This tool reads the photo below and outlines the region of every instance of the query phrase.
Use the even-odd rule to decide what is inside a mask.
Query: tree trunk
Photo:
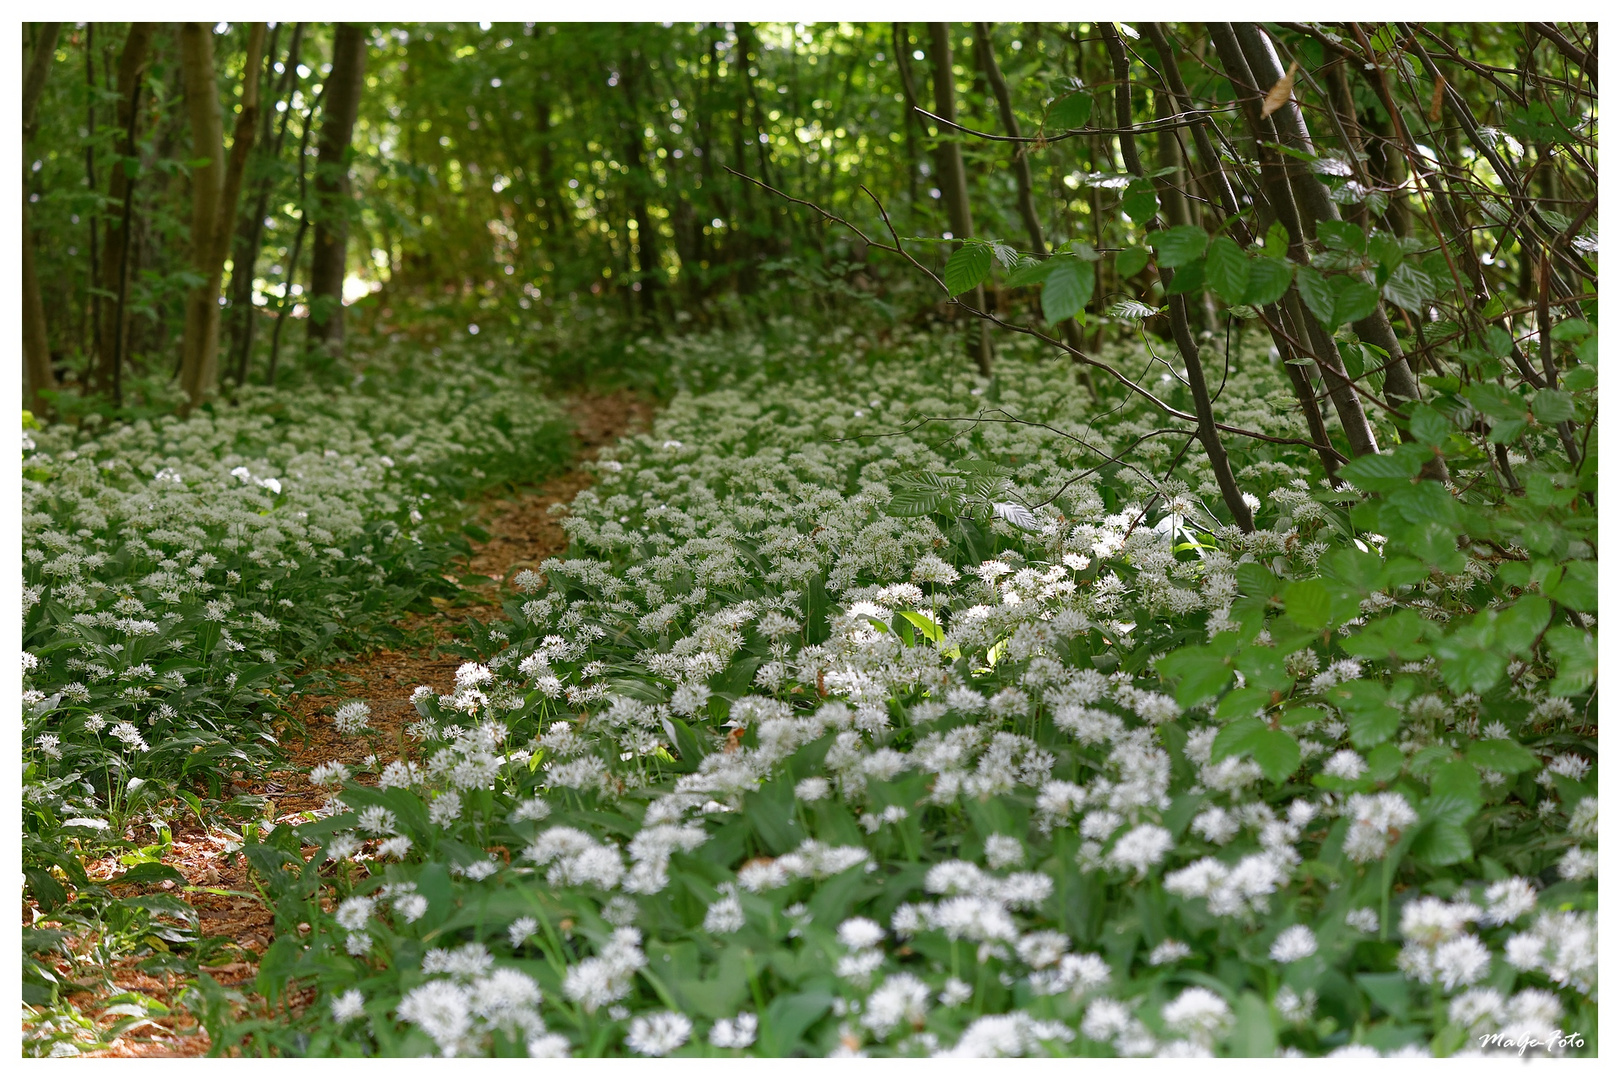
[[[639,284],[639,307],[643,318],[650,321],[656,318],[664,284],[660,238],[657,224],[651,217],[648,197],[653,181],[645,160],[644,123],[641,117],[640,83],[645,61],[638,51],[633,50],[624,68],[623,84],[626,96],[626,119],[621,119],[628,170],[630,218],[636,230],[636,258],[639,274],[631,289]]]
[[[1205,193],[1205,200],[1231,223],[1232,238],[1246,249],[1254,238],[1238,214],[1238,201],[1208,133],[1209,119],[1205,118],[1191,128],[1198,155],[1199,170],[1188,169]],[[1299,365],[1286,363],[1294,355],[1287,340],[1276,328],[1282,324],[1281,309],[1274,303],[1265,309],[1271,335],[1288,376],[1327,475],[1336,479],[1339,455],[1332,447],[1309,379]],[[1175,111],[1191,110],[1191,99],[1180,73],[1175,49],[1161,23],[1146,23],[1145,28],[1151,42],[1161,58],[1160,71]]]
[[[916,213],[918,169],[917,131],[920,121],[917,111],[918,99],[912,73],[908,30],[905,23],[897,22],[892,24],[892,36],[895,61],[900,78],[905,112],[903,119],[907,167],[907,189],[911,213]]]
[[[40,26],[30,54],[24,60],[24,89],[22,106],[24,155],[22,193],[22,319],[25,385],[25,399],[33,413],[42,413],[47,405],[42,393],[55,390],[57,384],[52,367],[43,301],[34,263],[34,246],[31,226],[29,148],[33,138],[38,104],[53,58],[61,23],[45,23]]]
[[[136,100],[157,24],[148,22],[131,23],[119,60],[117,79],[118,106],[116,115],[119,134],[117,154],[120,161],[112,170],[108,191],[108,205],[121,207],[118,225],[108,221],[100,261],[101,278],[98,284],[105,293],[116,296],[125,290],[128,270],[127,247],[128,228],[122,217],[134,180],[138,150],[133,135],[137,119]],[[103,304],[100,336],[101,350],[91,388],[104,392],[116,381],[115,368],[120,361],[126,329],[118,306]]]
[[[1173,336],[1186,368],[1189,389],[1194,400],[1198,436],[1229,512],[1242,532],[1252,532],[1254,528],[1252,512],[1243,500],[1213,416],[1213,403],[1202,369],[1202,361],[1187,322],[1185,295],[1168,296]],[[1121,156],[1128,172],[1137,178],[1146,175],[1135,140],[1129,62],[1123,43],[1111,23],[1102,23],[1100,28],[1110,60],[1115,81],[1115,106]],[[1167,267],[1160,267],[1159,274],[1168,295],[1174,275]],[[1166,178],[1160,177],[1154,181],[1162,201],[1169,192]],[[1163,220],[1156,216],[1149,228],[1162,228]]]
[[[1357,334],[1389,353],[1385,369],[1385,390],[1395,405],[1420,399],[1418,384],[1393,333],[1380,300],[1372,314],[1354,324]],[[1301,213],[1301,227],[1306,236],[1315,236],[1316,221],[1341,219],[1326,187],[1310,169],[1299,168],[1292,177]],[[1255,24],[1234,23],[1234,31],[1255,76],[1263,88],[1268,88],[1285,74],[1266,31]],[[1315,153],[1300,106],[1290,97],[1273,116],[1281,119],[1277,127],[1285,143],[1304,153]],[[1352,139],[1344,151],[1353,161],[1359,148]]]
[[[351,183],[347,158],[364,83],[367,35],[359,24],[339,23],[334,33],[332,66],[328,77],[326,99],[317,146],[317,163],[314,182],[314,240],[311,262],[308,343],[322,345],[334,353],[341,350],[344,336],[342,288],[345,277]]]
[[[1307,264],[1305,220],[1311,218],[1308,209],[1295,202],[1295,189],[1290,185],[1288,170],[1273,147],[1283,140],[1271,118],[1261,116],[1259,102],[1276,81],[1263,85],[1252,71],[1236,30],[1231,24],[1212,23],[1208,26],[1222,66],[1230,81],[1259,154],[1265,192],[1272,209],[1290,234],[1289,256],[1298,263]],[[1330,333],[1323,330],[1313,315],[1299,301],[1296,287],[1291,285],[1283,309],[1293,322],[1295,339],[1309,352],[1320,369],[1353,454],[1377,453],[1377,440],[1361,402],[1349,381]],[[1303,189],[1304,197],[1311,197],[1308,186]]]
[[[979,62],[995,100],[1005,132],[1013,138],[1021,138],[1021,130],[1014,112],[1008,87],[995,57],[992,33],[989,24],[977,21],[973,24]],[[1025,144],[1015,144],[1012,162],[1017,192],[1018,210],[1033,252],[1038,256],[1047,255],[1047,249],[1044,233],[1033,197],[1033,183]],[[1067,318],[1061,325],[1060,329],[1065,342],[1074,349],[1084,351],[1086,343],[1077,320]],[[1095,397],[1095,390],[1088,367],[1082,364],[1079,368],[1081,379]]]
[[[192,409],[212,394],[217,380],[221,282],[246,160],[256,133],[261,62],[266,25],[257,22],[250,27],[240,113],[233,131],[233,142],[228,160],[223,145],[223,119],[215,69],[212,26],[202,23],[184,23],[181,30],[184,88],[192,132],[193,152],[199,159],[206,155],[209,162],[193,170],[191,267],[204,281],[187,295],[180,382]]]
[[[954,237],[959,241],[974,235],[961,149],[954,132],[942,131],[935,150],[936,170]],[[956,114],[951,31],[946,23],[929,23],[933,57],[935,113],[945,121],[954,123]],[[987,377],[991,374],[991,342],[984,323],[980,323],[969,331],[969,354],[975,358],[981,374]],[[972,305],[979,311],[986,310],[984,289],[981,284],[972,291]]]
[[[230,298],[227,315],[231,322],[231,356],[235,358],[233,378],[238,387],[245,382],[257,323],[253,299],[253,285],[274,179],[272,167],[280,158],[293,110],[292,96],[297,83],[297,69],[302,38],[308,24],[300,22],[294,26],[281,76],[274,87],[274,98],[286,104],[273,143],[270,137],[274,114],[274,108],[260,109],[261,124],[258,140],[260,166],[253,181],[253,197],[249,206],[238,218],[233,248]],[[272,35],[265,62],[268,69],[273,64],[277,51],[278,25]]]

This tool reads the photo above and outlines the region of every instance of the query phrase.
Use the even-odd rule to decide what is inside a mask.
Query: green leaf
[[[1057,256],[1050,260],[1054,265],[1046,278],[1041,296],[1044,317],[1049,323],[1056,324],[1080,314],[1091,297],[1095,283],[1095,265],[1072,256]]]
[[[1465,753],[1466,759],[1481,768],[1511,775],[1537,768],[1541,761],[1520,744],[1509,739],[1485,739],[1470,742]]]
[[[1572,391],[1590,390],[1596,387],[1598,382],[1596,372],[1589,367],[1580,366],[1564,374],[1562,382],[1565,388]]]
[[[1250,751],[1266,778],[1274,783],[1281,783],[1298,768],[1301,757],[1301,749],[1297,739],[1288,733],[1278,730],[1267,729],[1255,736]]]
[[[1223,234],[1213,238],[1210,243],[1205,266],[1205,279],[1210,288],[1230,305],[1244,304],[1249,285],[1249,262],[1236,242]]]
[[[920,517],[937,512],[953,501],[958,493],[949,481],[927,474],[923,474],[910,479],[902,486],[897,485],[886,512],[891,516],[903,518]]]
[[[1422,315],[1426,301],[1436,295],[1436,289],[1433,280],[1424,270],[1409,263],[1402,263],[1391,271],[1382,288],[1383,297],[1393,304],[1415,314]]]
[[[1178,701],[1187,708],[1219,693],[1232,678],[1232,659],[1225,646],[1213,644],[1205,646],[1189,646],[1175,651],[1160,659],[1156,665],[1158,672],[1168,680],[1179,680],[1175,693]],[[1229,639],[1235,635],[1223,635]]]
[[[1158,213],[1159,203],[1153,184],[1149,180],[1137,178],[1131,181],[1122,202],[1123,209],[1136,224],[1145,225]]]
[[[1339,325],[1356,322],[1372,314],[1378,305],[1379,294],[1376,288],[1355,275],[1344,275],[1331,278],[1335,296],[1335,318]]]
[[[1410,985],[1405,975],[1398,972],[1381,973],[1360,973],[1355,976],[1355,981],[1374,1003],[1386,1013],[1398,1021],[1404,1021],[1409,1015],[1411,1008]]]
[[[1543,590],[1549,597],[1565,607],[1578,612],[1596,612],[1598,600],[1597,591],[1597,566],[1595,561],[1574,561],[1561,565],[1562,573],[1556,582],[1546,585]]]
[[[1293,266],[1281,258],[1261,257],[1251,261],[1248,268],[1248,285],[1243,299],[1246,304],[1262,308],[1278,301],[1286,293],[1293,276]]]
[[[944,278],[947,288],[953,296],[968,292],[984,282],[988,276],[994,260],[994,255],[991,245],[975,241],[968,241],[951,254],[945,267]]]
[[[1271,703],[1271,694],[1267,691],[1251,687],[1235,689],[1222,698],[1214,713],[1216,719],[1224,720],[1250,717]]]
[[[1498,646],[1505,651],[1517,655],[1525,655],[1547,624],[1551,616],[1551,604],[1547,598],[1533,594],[1527,594],[1505,609],[1484,613],[1495,617],[1494,638]]]
[[[1275,258],[1280,258],[1286,255],[1289,247],[1289,235],[1285,226],[1279,221],[1274,221],[1268,229],[1264,242],[1264,249],[1266,254]]]
[[[1116,272],[1122,280],[1131,278],[1145,268],[1150,258],[1150,253],[1147,248],[1139,246],[1132,246],[1119,251],[1115,256],[1115,266]]]
[[[1361,228],[1351,222],[1330,220],[1323,220],[1317,224],[1317,236],[1328,248],[1347,252],[1360,253],[1367,250],[1367,237]]]
[[[1317,579],[1307,579],[1290,582],[1284,594],[1284,604],[1287,615],[1302,629],[1318,630],[1328,625],[1331,614],[1331,598],[1325,586]]]
[[[1170,295],[1176,295],[1200,292],[1204,286],[1204,264],[1201,258],[1169,273],[1170,280],[1165,292]]]
[[[1211,744],[1211,762],[1218,762],[1230,757],[1249,752],[1255,740],[1260,733],[1269,730],[1266,721],[1259,717],[1249,716],[1237,720],[1227,725],[1220,730]]]
[[[1094,107],[1094,101],[1090,91],[1078,91],[1059,98],[1050,108],[1047,118],[1047,124],[1063,131],[1067,131],[1081,128],[1088,122]]]
[[[1410,434],[1421,443],[1436,449],[1443,446],[1453,430],[1453,424],[1436,410],[1427,405],[1419,405],[1411,409],[1408,429]]]
[[[1275,1027],[1269,1006],[1254,991],[1245,991],[1239,999],[1236,1012],[1236,1021],[1229,1045],[1233,1055],[1245,1058],[1272,1058],[1276,1056],[1277,1040]]]
[[[1460,800],[1470,808],[1459,820],[1464,820],[1475,812],[1482,803],[1480,778],[1477,769],[1466,761],[1448,761],[1439,765],[1430,776],[1431,797],[1442,797]]]
[[[1569,394],[1559,390],[1548,388],[1536,393],[1532,402],[1532,411],[1538,422],[1549,425],[1554,425],[1572,418],[1575,414],[1574,400]]]
[[[1513,337],[1499,326],[1491,326],[1486,328],[1484,335],[1485,348],[1491,357],[1498,359],[1506,358],[1512,352],[1513,344]]]
[[[942,641],[944,637],[944,633],[941,627],[929,617],[920,613],[911,611],[899,611],[899,615],[914,626],[926,639],[936,644]]]
[[[1366,491],[1380,492],[1390,491],[1407,484],[1418,475],[1422,464],[1409,462],[1394,454],[1366,454],[1354,459],[1340,469],[1340,476]]]
[[[1466,861],[1474,854],[1467,831],[1462,826],[1446,821],[1436,820],[1423,827],[1414,840],[1409,852],[1415,859],[1433,866],[1447,866]]]
[[[1114,317],[1136,321],[1140,321],[1158,315],[1162,309],[1153,307],[1136,300],[1126,299],[1115,302],[1107,310],[1107,314]]]
[[[1160,264],[1174,268],[1188,264],[1203,256],[1209,240],[1208,234],[1200,227],[1189,225],[1179,225],[1160,232],[1151,233],[1147,240],[1157,251]]]
[[[1548,692],[1556,696],[1573,696],[1584,692],[1595,681],[1597,669],[1597,650],[1595,637],[1571,626],[1557,626],[1548,630],[1544,639],[1549,654],[1557,666],[1558,674],[1547,686]]]
[[[1037,259],[1026,256],[1019,260],[1012,272],[1007,275],[1004,282],[1005,286],[1009,288],[1021,287],[1042,282],[1050,272],[1054,265],[1050,259]]]

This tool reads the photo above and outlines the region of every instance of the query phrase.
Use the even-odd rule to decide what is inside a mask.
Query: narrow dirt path
[[[579,465],[623,434],[648,427],[654,410],[645,400],[622,393],[580,395],[566,400],[580,445],[576,467],[534,488],[485,500],[476,517],[490,539],[474,545],[463,575],[492,579],[490,584],[468,584],[480,602],[438,605],[434,614],[411,614],[400,625],[409,630],[429,629],[433,644],[412,648],[375,650],[331,669],[346,689],[341,695],[305,695],[290,703],[305,728],[301,737],[288,730],[289,767],[258,776],[240,776],[231,791],[265,798],[265,821],[297,823],[326,801],[327,793],[308,784],[305,773],[312,767],[333,760],[353,761],[356,753],[355,739],[339,735],[331,726],[331,711],[343,701],[360,698],[370,703],[378,747],[399,745],[404,727],[417,716],[408,695],[419,684],[447,690],[463,658],[443,650],[469,616],[487,620],[499,614],[501,589],[514,573],[565,551],[567,538],[551,506],[569,502],[593,480]],[[182,872],[194,888],[187,895],[200,917],[199,938],[227,938],[234,946],[229,962],[201,968],[222,985],[239,989],[253,1002],[250,985],[257,973],[257,960],[273,938],[273,915],[257,898],[242,859],[227,864],[226,849],[236,838],[220,828],[205,828],[187,812],[175,825],[173,848],[164,861]],[[118,1057],[197,1057],[209,1052],[209,1039],[186,1012],[175,1011],[112,1041],[108,1048],[85,1056]],[[182,983],[176,976],[157,977],[138,971],[132,962],[113,973],[117,991],[137,991],[172,1007]],[[86,867],[94,879],[105,880],[121,868],[109,860]],[[100,995],[85,993],[71,999],[83,1012],[94,1014]]]

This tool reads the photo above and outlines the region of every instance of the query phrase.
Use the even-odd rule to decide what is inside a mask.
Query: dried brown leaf
[[[1290,98],[1298,69],[1298,62],[1291,62],[1287,71],[1268,92],[1261,107],[1261,117],[1268,117],[1282,107]]]
[[[1437,76],[1427,117],[1432,124],[1439,121],[1441,117],[1447,83],[1443,76]]]

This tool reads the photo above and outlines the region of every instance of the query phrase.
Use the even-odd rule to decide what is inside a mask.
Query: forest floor
[[[435,602],[436,612],[408,614],[399,627],[424,644],[400,649],[380,649],[332,666],[329,674],[345,689],[340,695],[306,694],[288,703],[298,722],[284,726],[285,766],[261,775],[238,776],[231,794],[263,797],[265,821],[300,823],[329,796],[307,782],[308,769],[333,759],[353,757],[352,741],[333,730],[331,710],[342,701],[358,698],[370,703],[379,752],[404,744],[404,729],[417,714],[408,696],[418,684],[448,690],[463,659],[450,648],[468,617],[486,621],[499,616],[502,589],[513,574],[564,552],[568,540],[551,506],[568,503],[594,479],[580,466],[621,435],[648,427],[654,408],[645,400],[622,391],[608,394],[581,394],[565,399],[579,445],[575,467],[531,488],[488,496],[472,517],[490,536],[475,544],[462,575],[468,579],[459,602]],[[241,994],[248,1012],[264,1007],[252,992],[258,960],[273,938],[273,913],[260,901],[241,858],[227,860],[227,846],[240,838],[219,825],[187,815],[173,824],[173,848],[163,861],[185,875],[190,887],[164,882],[167,889],[183,888],[199,915],[198,939],[228,939],[233,960],[200,968],[220,984]],[[107,998],[132,991],[159,1002],[170,1011],[111,1039],[105,1049],[85,1055],[107,1057],[198,1057],[210,1052],[210,1038],[176,1001],[186,981],[179,975],[154,976],[138,970],[134,957],[107,972],[111,987],[81,992],[69,998],[83,1016],[97,1016]],[[106,881],[120,869],[113,859],[86,866],[92,878]],[[99,1021],[106,1026],[125,1018],[115,1013]],[[151,892],[154,885],[136,885],[129,892]]]

